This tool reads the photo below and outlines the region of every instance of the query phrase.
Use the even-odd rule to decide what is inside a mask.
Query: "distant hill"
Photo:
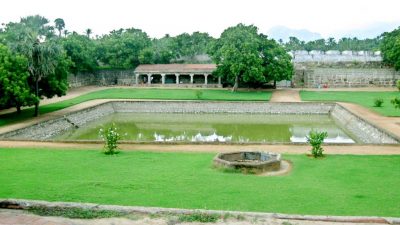
[[[287,42],[291,36],[296,37],[301,40],[306,41],[306,42],[322,38],[321,34],[314,32],[312,32],[306,29],[293,29],[283,26],[275,26],[268,30],[267,35],[272,38],[278,41],[280,39],[281,39],[285,42]]]

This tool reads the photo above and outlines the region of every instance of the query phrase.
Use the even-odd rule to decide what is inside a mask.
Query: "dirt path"
[[[20,210],[16,210],[0,209],[0,225],[20,225],[24,224],[28,225],[48,225],[52,224],[63,225],[116,225],[114,224],[123,225],[138,225],[142,224],[157,225],[168,225],[172,224],[191,225],[210,224],[210,223],[188,222],[183,223],[178,221],[177,217],[165,215],[166,216],[159,216],[137,215],[135,214],[126,216],[127,218],[122,217],[120,218],[86,219],[72,219],[60,217],[56,217],[40,216],[28,213],[28,212]],[[224,225],[228,224],[239,225],[280,225],[284,224],[293,225],[354,225],[375,225],[378,223],[354,223],[332,222],[301,220],[278,219],[272,218],[249,219],[245,218],[241,219],[230,218],[225,221],[221,219],[215,223],[211,223],[216,225]]]
[[[299,94],[299,90],[293,89],[277,89],[273,91],[272,96],[270,100],[270,102],[301,102],[301,99]]]
[[[243,150],[248,150],[269,151],[286,154],[304,154],[309,153],[310,147],[307,145],[298,145],[290,144],[286,145],[280,144],[258,144],[254,145],[236,144],[139,144],[121,143],[119,146],[122,151],[146,151],[169,152],[198,152],[215,153],[236,151]],[[364,155],[400,155],[400,145],[325,145],[324,148],[326,154],[341,154]],[[104,145],[100,143],[77,143],[55,142],[16,141],[0,141],[0,148],[39,148],[41,149],[46,148],[54,150],[60,149],[77,150],[92,150],[101,151]]]
[[[48,99],[46,98],[40,101],[40,105],[44,105],[58,102],[74,98],[91,92],[106,89],[111,87],[90,86],[86,86],[84,87],[74,88],[68,91],[66,95],[64,96],[59,97],[55,97]],[[17,110],[14,108],[10,108],[8,109],[0,110],[0,115],[9,113],[14,112]],[[31,107],[23,107],[23,109],[29,108]]]

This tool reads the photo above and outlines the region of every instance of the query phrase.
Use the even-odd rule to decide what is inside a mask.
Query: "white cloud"
[[[382,23],[400,23],[400,15],[397,11],[400,7],[400,1],[396,0],[305,0],[164,0],[100,0],[96,1],[74,0],[8,0],[1,3],[0,12],[0,23],[6,23],[10,21],[18,21],[20,17],[30,15],[39,14],[53,20],[59,17],[64,19],[68,29],[83,33],[85,29],[90,28],[97,34],[107,33],[113,29],[133,27],[142,29],[153,37],[160,37],[167,33],[175,35],[185,32],[201,31],[208,32],[214,36],[218,36],[226,28],[241,22],[248,24],[254,24],[259,27],[261,32],[266,32],[273,26],[281,25],[296,29],[307,29],[311,31],[321,33],[324,37],[336,36],[337,32],[346,30],[359,29],[371,24]]]

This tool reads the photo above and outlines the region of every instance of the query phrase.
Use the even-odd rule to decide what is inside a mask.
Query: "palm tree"
[[[58,19],[54,19],[56,20],[54,21],[56,29],[59,31],[59,37],[61,37],[62,31],[65,27],[65,23],[63,19],[59,18],[56,18]]]
[[[67,37],[70,33],[68,30],[64,30],[64,37]]]
[[[89,39],[91,34],[92,34],[92,30],[90,28],[86,29],[85,33],[86,31],[86,35]]]

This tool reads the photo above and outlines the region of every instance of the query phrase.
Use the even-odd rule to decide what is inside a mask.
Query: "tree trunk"
[[[276,89],[276,80],[274,80],[273,88]]]
[[[17,112],[17,114],[20,114],[21,112],[21,107],[18,103],[16,106]]]
[[[36,79],[35,84],[35,94],[37,98],[37,102],[35,104],[34,116],[37,117],[39,114],[39,83],[38,85],[39,79]]]
[[[232,89],[232,93],[233,92],[237,91],[239,83],[239,76],[237,76],[239,75],[235,76],[235,81],[234,85]]]

